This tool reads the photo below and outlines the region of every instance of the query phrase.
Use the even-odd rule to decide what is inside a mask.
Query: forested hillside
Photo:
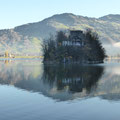
[[[41,51],[39,46],[41,45],[41,41],[45,38],[47,38],[49,34],[54,34],[57,32],[55,31],[63,30],[74,29],[81,30],[85,30],[86,28],[90,28],[96,31],[99,35],[101,41],[107,50],[108,55],[109,54],[112,54],[113,49],[115,54],[116,53],[118,54],[120,43],[120,15],[110,15],[104,16],[100,18],[91,18],[87,17],[79,16],[69,13],[63,13],[65,14],[61,14],[55,15],[46,19],[45,19],[42,21],[34,23],[31,23],[15,27],[16,28],[10,29],[0,30],[0,50],[1,52],[7,50],[5,49],[9,49],[12,53],[25,53],[29,54],[29,53],[33,54],[37,53],[38,55]],[[111,47],[113,48],[111,51]]]

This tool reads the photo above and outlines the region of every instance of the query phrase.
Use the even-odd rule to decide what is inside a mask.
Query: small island
[[[106,56],[105,50],[102,45],[100,41],[97,33],[92,31],[91,29],[87,29],[86,32],[84,32],[80,30],[69,30],[69,32],[65,32],[61,31],[57,32],[56,36],[55,37],[51,35],[47,40],[46,39],[42,46],[43,48],[43,55],[44,57],[43,62],[46,63],[83,63],[94,64],[103,63]]]

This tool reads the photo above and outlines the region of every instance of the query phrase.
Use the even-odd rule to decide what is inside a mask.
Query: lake
[[[9,60],[1,59],[0,62],[0,120],[120,120],[120,114],[119,112],[120,108],[120,60],[112,61],[108,61],[103,64],[95,65],[86,65],[82,66],[77,64],[71,65],[70,64],[64,65],[65,64],[57,65],[43,65],[41,61],[37,59],[35,60],[33,59],[29,60],[25,59]]]

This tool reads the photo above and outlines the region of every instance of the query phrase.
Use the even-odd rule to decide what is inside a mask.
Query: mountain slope
[[[120,39],[120,15],[110,15],[104,16],[100,18],[91,18],[87,17],[79,16],[69,13],[66,13],[62,14],[58,14],[43,20],[43,21],[38,22],[34,23],[31,23],[15,27],[14,29],[4,30],[0,30],[0,46],[0,50],[3,51],[6,49],[2,42],[1,41],[3,41],[9,46],[14,48],[14,45],[16,49],[16,51],[25,52],[27,48],[28,49],[32,49],[31,50],[37,47],[37,51],[35,50],[34,49],[34,53],[36,52],[40,52],[39,48],[40,42],[36,43],[36,45],[33,45],[34,38],[38,40],[36,41],[40,41],[45,38],[49,36],[50,33],[55,35],[56,31],[63,30],[74,29],[81,30],[85,30],[86,28],[90,28],[94,30],[99,34],[100,38],[101,41],[106,48],[108,52],[108,54],[111,54],[112,51],[108,50],[111,48],[107,46],[113,45],[114,49],[116,49],[116,46],[118,50]],[[20,44],[21,48],[22,49],[18,49]],[[14,52],[14,50],[10,50],[13,52]],[[15,46],[17,44],[18,47]],[[26,44],[24,44],[25,42]],[[27,46],[25,45],[27,44]],[[29,51],[28,52],[29,54]]]
[[[120,15],[118,14],[111,14],[98,18],[101,20],[107,21],[110,22],[120,23]]]

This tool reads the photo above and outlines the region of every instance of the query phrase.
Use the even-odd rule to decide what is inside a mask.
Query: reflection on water
[[[95,91],[97,87],[97,84],[99,80],[103,73],[104,68],[101,66],[88,66],[70,65],[59,65],[55,66],[44,66],[44,73],[42,79],[44,84],[48,84],[51,88],[52,91],[58,93],[63,92],[61,93],[66,92],[68,94],[69,94],[84,93],[86,95],[93,91]],[[67,94],[66,97],[68,96]]]
[[[64,101],[72,100],[78,98],[84,98],[93,97],[97,96],[103,99],[114,100],[119,100],[120,98],[120,65],[118,64],[100,65],[93,66],[91,65],[87,66],[73,65],[45,65],[45,66],[39,61],[38,60],[34,61],[12,61],[6,60],[4,61],[0,61],[0,84],[3,85],[12,85],[16,87],[17,88],[26,90],[32,92],[36,92],[44,95],[45,96],[50,97],[57,100]]]
[[[110,62],[100,65],[86,65],[82,66],[78,65],[44,65],[38,60],[23,60],[18,59],[16,60],[1,60],[0,63],[0,120],[119,120],[120,118],[119,112],[120,108],[120,63]]]

